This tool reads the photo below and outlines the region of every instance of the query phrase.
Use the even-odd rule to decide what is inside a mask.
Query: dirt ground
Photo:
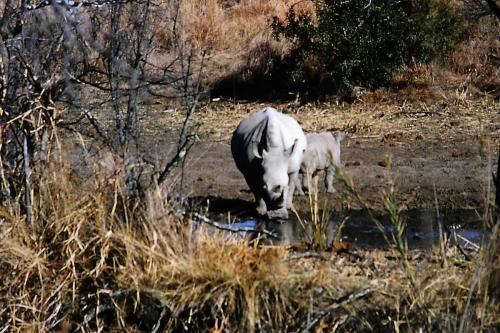
[[[318,120],[323,111],[312,108],[291,115],[299,120],[306,132],[325,130],[343,130],[348,132],[348,138],[342,142],[342,158],[346,175],[351,177],[358,191],[372,207],[380,209],[383,205],[380,193],[392,183],[396,186],[399,202],[404,209],[423,208],[434,208],[436,201],[441,208],[479,208],[485,206],[488,191],[492,190],[489,182],[492,171],[496,170],[497,148],[500,135],[500,121],[498,105],[493,102],[486,107],[471,105],[467,107],[450,107],[439,113],[428,114],[415,110],[402,116],[395,106],[365,111],[351,108],[339,111],[330,116],[333,120]],[[243,107],[232,107],[231,111],[202,110],[199,121],[205,124],[200,127],[212,134],[192,148],[184,165],[173,174],[171,183],[185,196],[203,201],[209,197],[213,205],[218,206],[223,210],[234,211],[235,206],[242,207],[251,206],[253,198],[242,176],[235,166],[230,149],[230,136],[237,123],[249,113],[258,110],[261,105],[247,105]],[[353,119],[360,123],[359,119],[365,119],[365,127],[353,130]],[[391,115],[378,122],[377,112],[385,112]],[[392,156],[392,168],[387,165],[386,156]]]
[[[434,186],[440,207],[454,208],[463,207],[473,208],[483,206],[485,201],[486,188],[487,162],[478,158],[478,144],[455,141],[448,142],[432,141],[424,141],[401,144],[378,142],[372,139],[349,139],[343,144],[342,157],[345,165],[344,172],[352,178],[358,190],[369,203],[375,206],[381,206],[381,190],[387,187],[391,179],[399,192],[398,200],[408,208],[429,208],[435,206]],[[184,166],[185,171],[182,182],[182,192],[189,197],[211,197],[225,199],[240,199],[251,202],[253,198],[242,176],[236,167],[232,158],[229,143],[213,142],[203,142],[193,148]],[[392,169],[386,168],[385,155],[393,155]],[[177,175],[180,184],[180,170]]]

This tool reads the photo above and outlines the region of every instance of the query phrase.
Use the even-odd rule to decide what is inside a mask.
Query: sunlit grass
[[[225,329],[232,331],[283,331],[303,329],[307,327],[342,327],[347,330],[370,329],[378,330],[394,328],[455,331],[467,309],[467,327],[487,330],[498,324],[498,305],[493,290],[498,258],[495,245],[487,246],[469,262],[451,247],[446,254],[452,265],[446,269],[441,267],[440,251],[421,252],[409,251],[403,246],[400,250],[367,250],[355,249],[341,253],[328,246],[311,248],[324,254],[319,257],[294,258],[286,246],[265,246],[228,237],[223,233],[193,221],[179,213],[160,189],[152,190],[142,204],[127,203],[120,193],[123,186],[120,174],[106,175],[95,172],[93,177],[85,180],[72,177],[69,167],[55,163],[35,183],[35,219],[33,228],[28,228],[23,218],[12,209],[12,218],[3,218],[0,223],[0,265],[1,269],[0,302],[1,330],[36,330],[42,332],[65,328],[69,331],[124,330],[184,329],[198,331]],[[413,272],[415,281],[408,280],[408,271]],[[419,297],[415,295],[413,284],[418,285]],[[492,237],[498,237],[496,228]],[[321,236],[321,228],[315,231]]]

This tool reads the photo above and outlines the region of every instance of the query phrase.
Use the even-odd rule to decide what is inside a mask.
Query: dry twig
[[[370,294],[383,288],[387,285],[384,283],[374,288],[368,288],[360,292],[356,293],[352,293],[341,298],[337,302],[318,312],[314,319],[306,324],[305,327],[301,327],[298,332],[306,333],[310,331],[319,321],[332,312],[337,309],[364,297]]]

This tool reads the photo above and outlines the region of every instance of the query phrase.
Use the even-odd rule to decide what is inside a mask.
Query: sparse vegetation
[[[221,96],[234,99],[253,100],[293,99],[299,92],[301,100],[311,100],[325,93],[335,94],[334,89],[346,90],[349,94],[352,86],[359,85],[367,88],[384,84],[397,91],[401,90],[417,95],[426,94],[435,89],[451,94],[458,88],[468,87],[473,93],[484,92],[498,96],[498,76],[495,72],[498,65],[498,43],[499,25],[495,15],[484,16],[485,6],[470,6],[473,1],[433,1],[427,0],[399,3],[399,7],[392,11],[387,7],[390,2],[348,1],[342,2],[342,8],[353,10],[354,15],[331,15],[336,9],[330,1],[328,5],[322,5],[323,1],[249,1],[243,0],[234,5],[212,4],[219,7],[217,34],[210,55],[212,61],[208,68],[205,82],[215,98]],[[375,13],[401,12],[400,23],[391,20],[383,21],[386,26],[379,35],[388,38],[370,39],[369,19],[366,23],[363,17],[373,18]],[[341,16],[352,29],[353,38],[342,37]],[[334,48],[343,39],[346,45],[351,47],[351,54],[338,54],[342,48]],[[271,26],[274,17],[275,32],[282,32],[280,41],[275,40]],[[315,43],[307,42],[308,31],[316,36]],[[387,29],[400,32],[399,38],[392,38]],[[323,25],[318,13],[321,9],[325,12]],[[394,50],[392,58],[387,57],[386,49]],[[189,16],[194,17],[198,15],[196,11],[189,11]],[[365,22],[361,29],[356,28],[359,22]],[[375,45],[379,45],[382,52],[377,52]],[[415,24],[405,24],[406,20],[410,20]],[[385,40],[387,47],[381,48]],[[340,95],[347,93],[340,90]],[[444,57],[451,60],[440,60]]]
[[[463,315],[467,315],[467,324],[471,329],[492,330],[498,325],[498,303],[487,283],[478,283],[491,279],[495,248],[486,247],[469,261],[451,247],[445,255],[454,266],[442,268],[439,251],[415,252],[404,249],[407,267],[401,264],[394,250],[372,250],[328,248],[317,258],[294,258],[287,247],[267,247],[229,239],[223,234],[215,233],[185,216],[180,216],[159,189],[151,191],[145,207],[128,207],[122,194],[126,187],[120,176],[104,177],[97,171],[90,180],[76,180],[70,174],[70,167],[56,163],[34,182],[37,194],[34,198],[34,220],[31,228],[26,225],[24,217],[17,212],[5,213],[1,225],[0,266],[5,274],[0,288],[1,330],[73,331],[78,330],[88,332],[100,330],[171,331],[243,330],[254,331],[294,331],[307,328],[335,327],[349,331],[422,330],[456,331]],[[414,270],[421,294],[416,307],[405,269]]]
[[[275,18],[273,24],[274,32],[278,38],[283,37],[293,42],[293,48],[291,52],[292,80],[303,91],[308,94],[330,94],[340,91],[351,91],[355,85],[371,89],[389,85],[396,72],[401,70],[402,66],[413,62],[426,63],[433,59],[450,54],[459,38],[462,24],[456,9],[446,1],[425,0],[396,2],[382,0],[378,1],[314,1],[316,10],[314,18],[310,13],[303,14],[297,13],[292,6],[285,21]]]
[[[387,145],[456,141],[478,146],[483,160],[489,159],[488,180],[492,172],[491,149],[499,144],[498,81],[498,23],[481,1],[451,2],[419,0],[412,2],[425,9],[417,13],[407,8],[389,6],[390,1],[371,1],[372,14],[364,1],[233,0],[139,1],[0,1],[0,332],[208,332],[441,331],[445,332],[494,331],[500,327],[498,225],[493,206],[483,216],[491,239],[470,253],[451,245],[423,250],[409,250],[403,237],[406,225],[399,212],[408,201],[401,199],[395,186],[369,203],[350,175],[338,173],[344,192],[325,199],[315,191],[307,199],[310,212],[303,220],[313,232],[311,239],[298,246],[266,245],[257,238],[248,239],[217,230],[192,213],[201,209],[182,186],[184,175],[192,171],[190,149],[204,139],[225,143],[241,118],[262,106],[258,103],[208,102],[208,98],[223,96],[272,100],[275,107],[292,113],[306,131],[345,130],[356,141],[368,137]],[[343,62],[321,67],[322,84],[340,73],[343,87],[359,84],[369,87],[390,83],[387,88],[362,92],[348,103],[336,100],[303,104],[306,96],[289,82],[290,58],[298,55],[291,40],[273,38],[272,19],[278,32],[297,37],[303,48],[311,28],[336,23],[326,10],[332,3],[372,18],[384,38],[379,45],[370,38],[358,38],[359,52],[346,54]],[[340,206],[350,208],[356,204],[369,211],[374,207],[388,210],[394,232],[387,249],[363,249],[326,237],[329,210]],[[402,39],[388,32],[408,33],[405,21],[380,21],[375,14],[392,15],[425,23],[411,26],[412,47],[393,55],[400,60],[379,65],[370,50],[382,45],[389,48]],[[313,36],[321,39],[303,49],[313,52],[300,58],[299,82],[310,64],[332,50],[340,30],[328,27]],[[216,158],[200,165],[214,175],[225,167]],[[464,31],[450,29],[460,21],[456,15],[470,9]],[[344,17],[346,27],[364,26],[357,15]],[[449,64],[429,60],[452,51]],[[488,187],[486,203],[494,204]],[[295,98],[292,104],[274,98]],[[451,50],[460,35],[459,49]],[[236,188],[239,200],[246,195]],[[333,82],[324,89],[338,88]]]

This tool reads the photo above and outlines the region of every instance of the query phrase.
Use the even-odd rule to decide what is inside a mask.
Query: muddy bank
[[[397,189],[399,203],[406,208],[434,208],[436,199],[440,208],[478,208],[484,206],[486,198],[487,180],[490,173],[487,156],[481,157],[478,142],[473,140],[466,142],[455,140],[445,142],[438,140],[407,140],[406,142],[381,140],[377,138],[351,138],[343,142],[342,153],[345,173],[352,178],[356,187],[369,204],[375,208],[382,208],[381,192],[392,181]],[[231,156],[229,142],[204,142],[196,145],[191,151],[182,169],[177,170],[172,178],[175,188],[180,189],[184,196],[202,198],[211,198],[223,204],[226,200],[227,211],[238,211],[238,204],[251,205],[253,198],[241,174],[237,169]],[[387,165],[387,156],[392,156],[392,168]],[[342,200],[339,193],[329,200]],[[491,169],[496,170],[493,157]],[[235,200],[232,208],[229,200]],[[305,198],[298,198],[298,203]]]

